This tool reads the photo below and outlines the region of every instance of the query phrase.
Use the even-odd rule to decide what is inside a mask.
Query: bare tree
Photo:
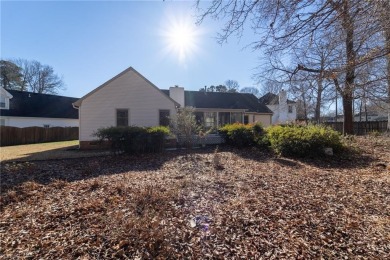
[[[187,148],[192,148],[193,144],[193,135],[197,134],[198,128],[196,122],[194,113],[194,109],[190,107],[184,107],[179,109],[176,115],[171,118],[170,119],[170,128],[172,132],[176,135],[180,142],[182,140]]]
[[[383,10],[378,8],[374,1],[344,0],[264,0],[256,1],[234,0],[226,2],[222,0],[213,0],[206,9],[199,8],[201,13],[199,22],[208,17],[223,19],[226,23],[219,36],[219,42],[223,43],[233,34],[241,36],[247,23],[249,24],[259,40],[250,44],[255,49],[262,49],[269,57],[276,56],[285,57],[286,53],[293,48],[298,47],[303,42],[314,42],[325,37],[338,41],[336,45],[341,47],[340,58],[328,69],[312,68],[305,64],[298,65],[291,74],[298,73],[303,70],[313,73],[323,74],[325,78],[332,79],[343,101],[344,121],[344,134],[353,134],[353,93],[355,89],[356,68],[365,64],[370,61],[383,57],[389,52],[384,46],[384,41],[378,40],[378,35],[383,29],[380,24],[379,12]],[[370,49],[365,48],[367,42],[370,42]]]
[[[269,79],[261,86],[260,95],[262,96],[268,93],[278,94],[282,89],[287,89],[287,87],[288,85],[282,82]]]
[[[55,73],[53,68],[48,65],[44,65],[39,62],[35,60],[31,61],[23,59],[17,59],[13,61],[21,68],[21,73],[22,75],[20,85],[20,89],[23,91],[28,91],[36,93],[57,94],[60,90],[64,90],[64,83],[62,78]]]
[[[240,93],[247,93],[252,94],[259,98],[260,96],[260,90],[256,87],[245,87],[240,89]]]
[[[238,92],[238,91],[240,87],[239,83],[235,80],[227,80],[225,83],[225,84],[227,88],[227,92],[235,93]]]

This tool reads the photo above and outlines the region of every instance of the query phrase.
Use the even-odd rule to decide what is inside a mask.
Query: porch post
[[[217,126],[217,130],[219,127],[219,112],[217,112],[217,120],[216,124]]]

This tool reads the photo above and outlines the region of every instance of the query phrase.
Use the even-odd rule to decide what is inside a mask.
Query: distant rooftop
[[[190,106],[196,108],[204,108],[237,109],[247,109],[248,112],[265,113],[272,113],[272,111],[258,100],[253,94],[243,93],[214,92],[194,91],[184,91],[185,101],[185,106]],[[160,90],[165,94],[169,96],[169,90]]]
[[[10,93],[13,97],[10,101],[10,106],[9,110],[0,110],[1,117],[2,116],[35,117],[56,118],[61,118],[78,119],[78,110],[73,108],[72,103],[78,100],[78,98],[60,96],[56,95],[34,93],[30,92],[25,92],[14,90],[9,90],[5,90]]]
[[[260,102],[266,105],[278,105],[279,103],[279,96],[270,92],[269,92],[263,96],[259,98]],[[290,104],[294,104],[297,102],[287,99],[287,103]]]

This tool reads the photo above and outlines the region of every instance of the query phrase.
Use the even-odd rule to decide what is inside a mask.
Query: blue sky
[[[259,53],[245,47],[254,40],[250,30],[246,30],[243,38],[231,38],[228,44],[219,45],[215,38],[223,23],[211,20],[207,20],[199,26],[195,26],[197,12],[192,1],[175,2],[171,1],[82,1],[1,1],[1,59],[20,58],[39,61],[53,67],[56,73],[62,76],[67,88],[58,94],[66,96],[81,97],[130,66],[134,68],[160,88],[166,89],[174,85],[182,86],[187,90],[197,90],[204,86],[223,84],[228,79],[237,80],[241,87],[256,86],[252,77],[259,60]],[[191,28],[191,41],[181,46],[175,45],[169,35],[179,27]],[[180,56],[180,48],[184,49],[185,56]]]

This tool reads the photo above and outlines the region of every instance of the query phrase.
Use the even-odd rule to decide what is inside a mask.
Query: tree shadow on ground
[[[0,180],[0,192],[1,194],[29,182],[33,182],[44,185],[48,185],[56,181],[62,181],[71,182],[90,179],[105,175],[111,175],[129,172],[150,172],[158,170],[168,161],[173,160],[178,156],[185,156],[193,154],[209,153],[213,152],[213,148],[209,148],[203,149],[196,149],[192,150],[180,149],[172,151],[166,151],[162,153],[152,153],[137,155],[132,155],[122,154],[116,155],[112,152],[102,151],[88,154],[83,151],[75,151],[83,153],[77,158],[58,159],[51,157],[51,160],[35,160],[27,161],[28,157],[23,158],[23,161],[11,161],[1,162]],[[45,153],[55,151],[45,151]]]
[[[243,158],[261,162],[272,161],[284,167],[300,168],[303,164],[307,164],[318,168],[331,169],[353,169],[369,167],[378,160],[375,156],[362,153],[349,149],[347,149],[340,153],[335,154],[331,156],[319,156],[297,157],[292,157],[280,156],[267,149],[261,149],[253,147],[251,148],[238,149],[227,146],[222,146],[220,150],[230,151]]]
[[[7,162],[1,162],[0,183],[0,193],[2,194],[10,190],[15,189],[27,182],[35,182],[39,184],[46,185],[50,184],[56,181],[62,181],[71,182],[90,179],[106,175],[106,176],[129,172],[151,172],[159,170],[165,163],[179,156],[183,156],[187,158],[192,155],[211,154],[217,152],[230,152],[242,158],[256,161],[266,163],[271,161],[278,164],[283,167],[288,167],[294,169],[298,169],[307,164],[320,168],[329,169],[353,169],[367,167],[373,163],[376,159],[370,156],[355,153],[339,156],[337,155],[329,157],[315,158],[294,158],[280,157],[267,150],[261,150],[255,147],[242,149],[233,148],[226,145],[221,146],[211,146],[201,149],[194,149],[190,150],[182,149],[160,153],[136,155],[113,155],[113,153],[106,154],[102,156],[35,161]],[[46,151],[45,153],[53,153],[56,151]],[[73,151],[76,153],[85,151]]]

